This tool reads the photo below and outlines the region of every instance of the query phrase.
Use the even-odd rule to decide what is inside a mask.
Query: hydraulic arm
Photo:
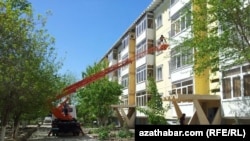
[[[60,99],[73,93],[77,91],[77,89],[78,89],[87,85],[99,79],[116,70],[131,63],[138,57],[144,56],[147,54],[153,53],[157,51],[162,51],[167,49],[169,45],[167,44],[163,44],[157,47],[150,47],[149,49],[130,57],[129,58],[111,66],[93,75],[87,77],[73,84],[68,86],[69,87],[64,88],[62,94],[61,94],[56,97],[56,99]],[[72,117],[70,115],[66,116],[62,113],[62,109],[63,105],[68,99],[66,99],[62,104],[61,102],[60,106],[52,108],[52,112],[56,118],[62,119],[65,120],[70,120]]]

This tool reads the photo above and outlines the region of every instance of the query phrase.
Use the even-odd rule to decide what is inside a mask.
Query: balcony
[[[178,0],[177,2],[170,7],[170,17],[171,17],[180,10],[189,2],[191,1],[189,0]]]

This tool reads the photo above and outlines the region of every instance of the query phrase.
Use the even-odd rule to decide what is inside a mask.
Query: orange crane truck
[[[84,136],[84,133],[79,122],[77,121],[76,116],[75,108],[67,104],[67,100],[68,102],[69,100],[68,96],[76,92],[77,90],[78,89],[83,87],[99,79],[116,70],[131,63],[135,60],[137,56],[143,56],[147,54],[154,53],[152,52],[165,50],[170,46],[167,44],[163,44],[156,47],[151,47],[146,50],[143,52],[136,54],[136,55],[111,66],[93,75],[87,77],[75,83],[70,85],[63,89],[62,93],[58,95],[55,99],[56,100],[60,100],[64,98],[65,100],[57,106],[52,106],[52,101],[50,101],[51,109],[52,117],[53,115],[52,127],[48,135],[49,137],[52,133],[53,136],[57,136],[62,133],[71,133],[75,136],[79,136],[81,132]]]

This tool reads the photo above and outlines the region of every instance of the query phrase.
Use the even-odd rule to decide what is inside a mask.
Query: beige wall
[[[156,52],[155,61],[155,75],[156,73],[156,68],[162,65],[163,79],[162,81],[156,81],[157,86],[159,94],[163,94],[164,97],[170,94],[167,92],[171,90],[171,83],[169,75],[169,68],[170,54],[170,50],[168,49],[160,53],[158,52]],[[161,13],[162,15],[162,26],[156,29],[155,35],[156,39],[155,38],[156,44],[161,35],[164,35],[164,37],[168,38],[168,33],[170,30],[170,25],[171,25],[169,20],[169,10],[168,12],[169,3],[168,1],[164,1],[155,11],[154,16],[155,16],[155,20]],[[166,111],[166,115],[167,117],[172,116],[170,111],[169,109],[167,113]],[[169,104],[167,103],[169,102],[164,101],[163,103],[164,107]]]

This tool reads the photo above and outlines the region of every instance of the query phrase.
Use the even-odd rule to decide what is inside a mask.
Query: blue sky
[[[81,72],[85,71],[87,66],[91,66],[102,58],[112,46],[122,35],[127,29],[140,15],[149,5],[153,0],[28,0],[32,4],[35,15],[40,14],[45,15],[46,11],[50,10],[53,14],[48,17],[46,27],[50,35],[52,35],[56,40],[55,46],[58,59],[63,61],[63,66],[59,73],[63,74],[68,73],[74,75],[79,81],[81,78]]]

